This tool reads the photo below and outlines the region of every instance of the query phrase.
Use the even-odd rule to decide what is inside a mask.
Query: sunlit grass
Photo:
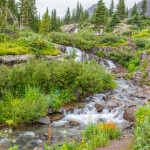
[[[7,55],[18,55],[25,54],[29,53],[29,48],[28,47],[20,46],[15,43],[7,42],[3,42],[5,43],[0,43],[0,56]]]

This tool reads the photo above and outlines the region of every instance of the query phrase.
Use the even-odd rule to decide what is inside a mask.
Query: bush
[[[13,95],[6,101],[0,101],[0,108],[1,112],[0,119],[0,123],[6,122],[8,120],[12,120],[15,124],[20,123],[24,123],[32,121],[37,121],[37,119],[41,116],[45,116],[47,111],[47,105],[45,99],[44,101],[44,96],[40,93],[39,89],[35,88],[27,87],[25,91],[25,93],[24,97],[20,98],[14,98]]]
[[[134,129],[134,131],[135,145],[134,143],[135,150],[141,150],[139,149],[148,150],[150,149],[150,122],[149,124],[150,120],[150,105],[148,104],[145,106],[140,106],[136,112],[135,114],[136,116],[136,125]]]

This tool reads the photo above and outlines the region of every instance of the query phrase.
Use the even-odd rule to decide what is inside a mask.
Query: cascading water
[[[81,108],[74,108],[72,111],[64,112],[64,116],[61,120],[53,122],[52,124],[53,128],[53,132],[52,134],[56,139],[57,143],[62,143],[66,137],[69,138],[75,137],[78,138],[80,134],[80,132],[84,129],[87,124],[92,123],[97,123],[101,121],[111,121],[116,123],[121,127],[128,123],[128,122],[123,119],[123,113],[124,109],[121,107],[126,103],[127,106],[130,103],[135,102],[139,103],[143,103],[147,100],[139,100],[141,99],[135,97],[131,97],[132,94],[136,92],[138,87],[123,79],[122,79],[115,81],[118,83],[118,87],[115,90],[111,91],[101,94],[95,94],[94,96],[86,98],[85,101],[85,105]],[[43,134],[48,132],[47,131],[49,126],[42,126],[38,125],[40,126],[33,126],[23,131],[15,131],[14,136],[17,142],[14,144],[16,144],[20,145],[21,149],[22,150],[31,150],[38,145],[44,141],[42,137]],[[89,55],[82,51],[78,49],[70,47],[67,47],[66,52],[68,56],[73,55],[74,51],[76,56],[75,60],[78,61],[84,61],[85,58],[89,60]],[[117,107],[110,109],[107,106],[107,102],[104,98],[109,95],[112,98],[117,99],[118,103]],[[101,60],[102,64],[106,64],[107,66],[107,71],[111,71],[111,69],[117,67],[113,63],[112,61],[108,60],[104,59],[106,60]],[[8,139],[0,139],[0,149],[3,150],[7,150],[3,147],[4,142],[8,143]],[[95,106],[96,104],[100,104],[100,105],[104,106],[102,112],[98,112]],[[70,125],[71,121],[75,122],[78,124],[75,126]]]

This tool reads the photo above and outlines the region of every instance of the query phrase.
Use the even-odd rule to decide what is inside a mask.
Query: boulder
[[[39,123],[42,124],[46,125],[51,123],[51,121],[49,117],[47,116],[45,117],[40,117],[38,120]]]
[[[64,109],[62,108],[60,108],[56,110],[56,113],[63,113],[64,111]]]
[[[135,122],[135,114],[134,116],[135,111],[137,108],[137,106],[132,106],[130,107],[125,109],[123,116],[124,119],[130,122]]]
[[[110,110],[118,106],[119,106],[119,101],[118,100],[114,98],[114,99],[111,100],[106,103],[106,107]]]
[[[100,104],[96,103],[94,106],[97,110],[98,112],[102,112],[104,108],[105,107]]]

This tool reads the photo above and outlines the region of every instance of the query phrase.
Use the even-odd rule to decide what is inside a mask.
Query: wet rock
[[[32,150],[44,150],[44,148],[42,147],[36,147]]]
[[[56,121],[62,119],[64,116],[64,114],[54,114],[56,115],[51,117],[52,121]]]
[[[64,111],[64,109],[62,108],[60,108],[56,110],[56,113],[63,113]]]
[[[49,117],[47,116],[45,117],[40,117],[38,120],[39,123],[42,124],[46,125],[51,123],[51,121]]]
[[[64,53],[66,52],[66,46],[57,44],[55,44],[55,47],[59,50]]]
[[[7,148],[11,147],[10,146],[10,140],[6,138],[2,139],[0,141],[0,147]]]
[[[96,103],[94,106],[97,110],[98,112],[102,112],[104,108],[105,107],[100,104]]]
[[[113,99],[106,103],[106,107],[110,110],[118,106],[119,106],[119,101],[118,100],[114,98],[115,99]]]
[[[137,106],[132,106],[130,107],[125,109],[123,116],[124,119],[130,122],[135,122],[135,114],[134,116],[135,111],[137,108]]]
[[[18,135],[23,139],[32,139],[36,138],[36,136],[34,132],[25,132],[25,133]]]
[[[75,31],[77,29],[78,25],[79,24],[71,24],[62,26],[61,27],[62,32],[70,33]]]
[[[76,121],[69,121],[69,125],[74,126],[78,126],[80,124]]]

